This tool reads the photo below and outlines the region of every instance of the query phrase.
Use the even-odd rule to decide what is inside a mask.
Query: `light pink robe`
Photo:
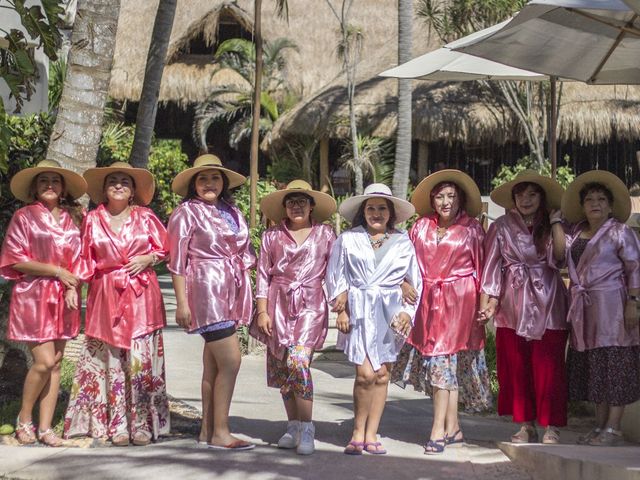
[[[483,250],[484,232],[479,222],[462,211],[449,228],[439,244],[437,242],[438,215],[434,214],[418,219],[411,229],[409,236],[414,245],[423,281],[423,291],[414,326],[407,341],[423,355],[432,356],[452,354],[462,350],[479,350],[483,348],[485,338],[484,327],[476,321],[479,295],[478,294],[484,254]]]
[[[166,230],[160,221],[150,209],[143,207],[135,207],[117,235],[109,227],[109,215],[103,203],[94,210],[88,213],[83,224],[82,235],[82,255],[84,272],[79,276],[90,283],[86,304],[86,335],[98,339],[118,348],[131,349],[132,340],[166,326],[165,311],[162,296],[155,272],[151,266],[135,276],[130,276],[124,267],[133,257],[154,253],[160,261],[167,256],[166,237]]]
[[[568,316],[571,327],[571,343],[573,348],[580,351],[602,347],[617,346],[632,346],[640,344],[640,337],[638,327],[628,331],[624,325],[624,313],[627,291],[631,288],[640,288],[640,241],[637,234],[629,227],[613,219],[609,219],[599,229],[592,239],[590,239],[577,265],[575,265],[570,253],[571,247],[585,227],[586,223],[578,224],[570,236],[567,245],[567,260],[571,285],[571,304]]]
[[[499,299],[499,303],[495,318],[495,326],[514,329],[518,335],[531,340],[540,340],[546,329],[563,330],[568,328],[566,317],[567,307],[566,289],[554,260],[552,250],[552,242],[550,238],[544,255],[538,255],[533,238],[517,210],[512,210],[499,218],[490,226],[485,239],[485,261],[482,279],[482,292]]]
[[[224,321],[234,321],[240,325],[247,325],[251,319],[252,307],[252,298],[250,278],[250,269],[254,268],[257,261],[250,242],[248,227],[240,211],[235,206],[231,206],[239,225],[239,230],[237,234],[233,232],[215,206],[197,199],[193,199],[179,205],[172,214],[169,222],[168,229],[171,257],[168,268],[174,274],[186,277],[186,290],[192,321],[190,332],[208,325]]]
[[[39,201],[15,211],[5,236],[0,257],[0,275],[9,280],[15,280],[10,303],[7,338],[16,341],[41,342],[74,338],[78,335],[80,324],[80,310],[70,310],[65,307],[64,297],[65,289],[61,281],[54,277],[24,275],[11,267],[15,264],[32,261],[60,266],[74,273],[74,268],[78,262],[80,250],[80,231],[66,211],[60,210],[60,223],[56,222],[50,211]]]
[[[267,312],[273,321],[273,331],[270,338],[258,332],[256,320],[252,323],[250,333],[264,343],[275,356],[283,360],[286,347],[294,345],[300,345],[316,350],[322,347],[327,334],[327,303],[323,288],[324,277],[332,245],[336,237],[331,226],[324,224],[314,224],[309,235],[299,247],[286,226],[286,219],[263,234],[256,279],[256,298],[267,298]]]

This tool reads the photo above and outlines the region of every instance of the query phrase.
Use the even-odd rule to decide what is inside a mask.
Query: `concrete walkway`
[[[495,441],[508,439],[514,431],[513,424],[493,416],[461,416],[463,429],[468,443],[463,448],[448,449],[440,457],[426,457],[422,448],[432,416],[432,404],[423,395],[392,385],[380,430],[382,442],[390,454],[381,456],[365,455],[358,457],[343,455],[342,450],[349,438],[352,426],[352,401],[353,367],[345,362],[340,352],[318,354],[314,362],[316,454],[306,457],[278,449],[274,446],[285,427],[284,414],[278,391],[265,387],[265,368],[263,355],[251,355],[244,357],[231,410],[231,427],[242,438],[253,441],[258,445],[255,450],[244,452],[220,452],[198,447],[193,439],[169,439],[145,448],[49,448],[0,446],[0,478],[41,479],[127,478],[138,479],[221,478],[234,480],[291,479],[319,480],[338,479],[361,480],[382,479],[552,479],[640,479],[640,448],[633,446],[614,448],[579,447],[574,444],[551,446],[534,445],[516,446]],[[202,339],[187,335],[175,326],[173,319],[175,304],[168,279],[163,278],[170,326],[165,330],[165,342],[168,390],[172,397],[199,410]],[[574,442],[577,433],[562,431],[563,441]]]

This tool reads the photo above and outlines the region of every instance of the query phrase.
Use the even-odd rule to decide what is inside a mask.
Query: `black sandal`
[[[445,435],[446,443],[447,446],[460,446],[465,443],[465,440],[463,435],[460,439],[456,439],[457,435],[462,433],[461,429],[459,429],[451,436]]]
[[[443,453],[445,449],[447,443],[446,434],[445,437],[440,439],[434,440],[430,439],[424,447],[424,454],[429,455],[438,455]]]

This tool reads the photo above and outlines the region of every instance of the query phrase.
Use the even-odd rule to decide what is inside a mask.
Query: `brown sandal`
[[[37,440],[35,432],[35,427],[31,421],[23,423],[17,417],[16,424],[15,437],[20,444],[24,445],[28,445],[35,444]]]
[[[598,436],[590,440],[588,444],[592,446],[619,446],[624,444],[624,439],[622,431],[616,430],[611,427],[609,427],[602,430]]]
[[[48,430],[42,431],[38,430],[38,440],[40,443],[49,447],[59,447],[63,446],[63,440],[58,436],[55,433],[50,427]]]
[[[113,446],[121,447],[125,447],[129,445],[129,436],[126,434],[119,434],[114,437],[113,436],[111,442]]]
[[[148,432],[141,430],[135,433],[133,437],[132,443],[137,446],[146,446],[150,444],[151,443],[152,435]]]

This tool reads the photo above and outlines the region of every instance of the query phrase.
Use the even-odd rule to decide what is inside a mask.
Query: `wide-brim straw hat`
[[[228,189],[237,187],[245,183],[246,177],[234,171],[224,167],[220,158],[212,154],[204,154],[196,158],[194,162],[194,166],[186,169],[179,173],[174,179],[172,183],[172,191],[177,194],[183,197],[187,195],[189,184],[193,176],[204,170],[215,169],[224,173],[228,180]]]
[[[430,199],[431,192],[435,186],[443,182],[450,182],[455,184],[465,193],[466,199],[465,210],[470,217],[477,217],[482,211],[482,202],[480,190],[474,180],[462,171],[454,169],[444,169],[436,172],[423,179],[418,185],[411,196],[411,202],[414,206],[418,215],[423,216],[430,214],[434,212]]]
[[[549,177],[541,175],[536,171],[528,169],[518,173],[514,179],[499,186],[490,193],[490,197],[492,201],[506,209],[511,209],[516,207],[512,197],[512,189],[518,184],[527,182],[539,185],[545,193],[546,199],[546,205],[549,210],[559,209],[564,191],[561,185],[555,180]]]
[[[355,216],[362,203],[371,198],[384,198],[392,202],[394,206],[396,217],[396,223],[404,222],[413,216],[415,212],[415,207],[410,202],[394,196],[388,186],[380,183],[375,183],[366,187],[363,194],[351,197],[342,202],[339,208],[339,213],[350,222],[353,222]]]
[[[626,186],[622,180],[612,173],[604,170],[591,170],[580,175],[568,186],[562,200],[562,211],[565,218],[571,223],[577,223],[586,218],[580,200],[579,195],[581,190],[586,184],[593,183],[598,183],[603,185],[610,190],[613,196],[612,215],[621,222],[626,222],[631,213],[631,202],[629,192]]]
[[[88,185],[87,192],[93,203],[98,204],[105,202],[104,186],[105,178],[112,173],[122,173],[130,176],[135,181],[134,198],[134,202],[139,205],[148,205],[153,198],[155,190],[155,183],[153,175],[149,170],[141,168],[136,168],[125,162],[113,162],[109,167],[95,167],[86,170],[83,175]]]
[[[315,203],[311,215],[316,221],[321,222],[325,221],[336,211],[337,207],[336,201],[328,194],[314,190],[309,183],[303,180],[298,179],[292,181],[283,189],[269,194],[262,198],[260,204],[260,208],[263,214],[271,220],[278,222],[287,217],[286,209],[283,205],[283,201],[286,196],[293,193],[298,194],[303,194],[313,198]]]
[[[65,186],[65,192],[75,199],[81,197],[87,190],[87,184],[84,178],[80,175],[68,169],[62,168],[60,164],[54,160],[42,160],[35,166],[24,169],[16,173],[13,177],[10,183],[10,190],[15,197],[25,203],[29,203],[35,200],[31,191],[31,187],[33,180],[38,174],[46,172],[51,172],[59,174],[64,180]]]

